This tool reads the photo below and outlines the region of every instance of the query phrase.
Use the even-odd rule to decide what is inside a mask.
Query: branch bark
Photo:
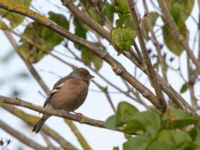
[[[1,120],[0,121],[0,128],[1,128],[8,133],[13,136],[17,139],[19,140],[26,145],[34,149],[42,150],[46,150],[48,149],[44,147],[34,141],[20,132],[16,130],[12,127]]]
[[[166,103],[160,86],[157,81],[156,77],[155,72],[151,63],[147,50],[142,33],[142,31],[139,24],[140,24],[138,18],[136,11],[135,5],[134,5],[132,0],[128,0],[129,6],[134,22],[136,30],[138,37],[142,52],[144,59],[144,64],[146,68],[147,66],[148,73],[149,74],[147,74],[151,83],[155,90],[156,95],[159,100],[160,110],[163,112],[167,111],[166,110]]]
[[[9,104],[7,104],[3,103],[2,105],[3,109],[4,109],[12,114],[17,117],[24,121],[29,125],[34,126],[35,124],[39,119],[40,118],[29,114],[28,114],[25,112]],[[63,149],[72,150],[78,150],[77,148],[68,141],[61,136],[55,131],[50,128],[46,125],[44,125],[42,129],[41,129],[43,133],[44,133],[48,136],[56,141]]]
[[[15,105],[30,109],[38,112],[43,113],[60,117],[71,120],[81,123],[89,125],[96,127],[102,128],[106,128],[107,129],[104,125],[104,123],[103,121],[91,119],[85,116],[77,114],[72,114],[68,112],[65,111],[52,109],[46,108],[39,106],[33,104],[19,99],[17,98],[11,98],[0,95],[0,103],[4,103],[8,104]],[[118,131],[123,132],[119,129],[115,130]]]

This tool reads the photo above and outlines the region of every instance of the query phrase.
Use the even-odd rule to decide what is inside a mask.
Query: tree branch
[[[8,133],[13,136],[20,141],[26,145],[34,149],[43,150],[47,150],[46,148],[40,145],[31,139],[20,132],[12,128],[12,127],[1,120],[0,121],[0,128],[1,128]]]
[[[111,40],[109,32],[102,27],[102,26],[97,23],[92,19],[91,18],[86,12],[82,11],[81,11],[75,6],[71,0],[61,0],[64,6],[65,6],[77,17],[83,22],[93,29],[95,31],[100,35],[105,38],[109,41],[111,42]]]
[[[11,98],[3,96],[0,95],[0,103],[4,103],[8,104],[15,105],[30,109],[38,112],[43,113],[60,117],[71,120],[81,123],[89,125],[96,127],[104,128],[108,129],[104,126],[104,122],[102,121],[91,119],[82,115],[76,114],[72,114],[68,112],[65,111],[52,109],[46,108],[39,106],[33,104],[19,99],[17,98]],[[122,132],[123,131],[119,129],[115,130],[118,131]]]
[[[165,112],[166,108],[166,103],[161,89],[160,86],[157,81],[156,77],[155,72],[152,65],[149,57],[148,54],[147,50],[142,33],[142,31],[140,27],[138,17],[135,9],[135,5],[134,5],[132,0],[128,0],[130,11],[131,9],[131,12],[134,22],[136,30],[138,37],[142,52],[144,59],[144,61],[148,71],[148,74],[147,74],[151,83],[155,90],[156,96],[157,96],[159,100],[160,110],[163,112]]]
[[[19,118],[25,122],[29,125],[34,126],[35,124],[39,119],[40,118],[29,114],[28,114],[25,112],[21,110],[16,108],[17,107],[12,106],[9,104],[7,104],[3,103],[2,106],[3,108],[12,114]],[[50,128],[47,125],[43,125],[43,128],[41,129],[43,133],[44,133],[56,141],[63,149],[72,150],[77,150],[77,148],[68,141],[61,136],[55,131]]]

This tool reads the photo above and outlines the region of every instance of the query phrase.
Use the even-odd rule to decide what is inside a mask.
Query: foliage
[[[119,128],[123,130],[127,134],[131,135],[123,145],[124,150],[154,150],[169,150],[176,149],[180,150],[193,149],[197,150],[200,149],[199,140],[199,135],[200,131],[199,126],[199,120],[186,112],[179,109],[169,108],[163,115],[159,115],[155,112],[149,110],[140,112],[132,105],[126,102],[120,102],[118,106],[116,114],[110,117],[106,120],[105,125],[108,128],[115,129]]]
[[[54,47],[61,43],[64,39],[64,38],[46,27],[43,26],[37,22],[30,22],[32,23],[28,24],[21,37],[21,41],[22,43],[18,48],[24,58],[28,60],[27,61],[31,63],[35,63],[42,59],[44,55],[49,53],[49,52],[53,50]],[[49,12],[49,19],[53,19],[52,20],[57,23],[64,28],[67,29],[69,28],[69,23],[68,21],[63,15],[54,13],[55,12]]]

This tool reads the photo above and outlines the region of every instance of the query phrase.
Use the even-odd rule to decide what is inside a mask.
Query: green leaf
[[[169,8],[171,14],[180,32],[182,37],[179,38],[188,39],[188,32],[187,28],[185,24],[186,19],[187,19],[191,12],[194,4],[194,0],[174,0],[170,1],[166,1]],[[167,24],[165,24],[163,28],[163,34],[165,43],[170,50],[171,51],[178,56],[182,53],[183,49],[178,40],[173,37],[171,32],[167,30]]]
[[[175,128],[181,128],[189,125],[196,124],[197,124],[198,121],[196,119],[190,118],[185,118],[187,119],[178,120],[174,121],[172,125],[174,129]]]
[[[99,57],[97,55],[93,54],[93,56],[92,61],[94,65],[96,70],[99,71],[101,68],[103,64],[103,60]]]
[[[181,145],[183,147],[180,149],[183,149],[189,146],[191,148],[190,146],[192,146],[191,144],[192,140],[189,135],[185,132],[178,130],[163,130],[160,132],[159,133],[157,137],[157,141],[159,141],[169,145],[175,148],[172,149],[180,148]]]
[[[190,138],[191,136],[193,143],[194,141],[195,146],[196,147],[192,149],[199,150],[200,150],[200,132],[199,128],[194,128],[189,131]]]
[[[59,25],[63,27],[64,29],[68,30],[69,28],[69,22],[65,16],[61,14],[53,12],[54,11],[50,11],[48,12],[49,18],[50,19],[55,22]]]
[[[84,47],[79,46],[81,47],[79,47],[81,51],[81,57],[84,63],[85,64],[90,65],[92,63],[94,64],[95,68],[97,71],[101,68],[103,64],[103,60],[88,49]]]
[[[112,23],[113,21],[115,9],[114,6],[105,1],[105,3],[102,3],[102,7],[101,5],[102,10],[102,14],[104,14]]]
[[[131,28],[127,27],[119,27],[112,29],[111,33],[111,37],[114,44],[122,50],[128,50],[126,51],[130,50],[131,46],[133,43],[136,36],[136,35],[135,31]]]
[[[59,44],[63,41],[64,38],[60,35],[54,32],[50,29],[45,27],[43,27],[40,34],[42,39],[44,40],[48,43],[49,47],[53,48],[55,46]],[[51,11],[47,14],[49,14],[49,19],[53,20],[55,22],[59,25],[63,27],[64,29],[68,30],[69,28],[69,23],[67,19],[62,14],[58,14]]]
[[[116,119],[115,115],[110,116],[106,121],[105,120],[104,126],[109,129],[115,129],[116,127]]]
[[[168,128],[180,128],[184,127],[188,125],[195,124],[199,121],[193,117],[188,113],[182,110],[172,108],[170,109],[163,115],[163,119],[165,123],[167,129]]]
[[[128,141],[123,144],[123,150],[145,150],[147,147],[151,139],[147,136],[143,135],[140,135],[140,136],[129,138]]]
[[[130,122],[132,124],[133,124],[135,119],[137,122],[135,123],[139,124],[140,122],[141,126],[140,129],[143,129],[146,134],[149,135],[153,135],[157,133],[157,132],[160,128],[160,117],[154,112],[150,111],[147,111],[143,112],[138,112],[134,114],[131,118],[131,120],[134,120]],[[134,131],[138,128],[133,128],[133,132]],[[129,133],[131,131],[130,127],[129,129]],[[127,123],[128,125],[129,123],[129,122]]]
[[[147,38],[148,31],[149,32],[151,31],[154,26],[159,15],[157,12],[149,12],[148,17],[146,14],[143,18],[141,24],[143,32],[145,38]]]
[[[129,13],[121,15],[119,19],[116,20],[116,26],[119,27],[127,27],[134,28],[134,24],[133,19],[131,13]]]
[[[184,49],[183,48],[176,39],[175,40],[172,34],[174,34],[169,31],[167,26],[165,24],[162,29],[163,29],[163,35],[164,41],[166,45],[169,49],[169,50],[178,56],[180,56],[180,55],[183,51]]]
[[[198,131],[200,134],[199,129],[196,128],[192,128],[188,133],[192,139],[193,141],[197,138],[197,135],[198,135]],[[200,137],[199,137],[200,138]],[[199,139],[200,140],[200,139]]]
[[[147,149],[148,150],[173,150],[174,146],[173,148],[172,146],[160,141],[155,141],[149,145]]]
[[[200,130],[198,129],[196,129],[197,132],[196,133],[195,140],[194,141],[198,149],[199,150],[200,150]],[[196,150],[197,150],[197,149],[196,148]]]
[[[185,20],[183,18],[182,8],[180,4],[176,3],[174,5],[173,3],[172,9],[171,7],[170,12],[174,20],[178,26],[182,24],[180,23],[184,23]]]
[[[75,35],[76,35],[85,39],[86,39],[86,36],[87,30],[83,23],[77,18],[75,17],[73,21],[74,21],[73,24],[74,22],[75,30]]]
[[[194,0],[173,0],[173,2],[171,4],[170,9],[169,9],[171,14],[174,19],[174,20],[177,24],[179,21],[184,22],[185,22],[188,17],[190,14],[194,5]]]
[[[138,131],[144,131],[145,129],[143,125],[140,121],[136,120],[129,120],[126,125],[123,131],[128,134],[132,134]]]
[[[178,120],[188,118],[194,118],[187,112],[179,109],[172,108],[168,109],[168,111],[164,114],[163,118],[166,119]]]
[[[9,22],[12,28],[14,28],[21,24],[23,21],[25,17],[22,15],[8,11],[4,9],[0,8],[0,16],[2,16],[2,17],[7,19]],[[11,0],[11,2],[12,2],[24,5],[24,6],[29,7],[31,3],[31,0]]]
[[[30,44],[26,42],[22,43],[22,44],[18,46],[18,50],[23,57],[30,63],[35,63],[42,59],[44,55],[45,55],[48,50],[49,52],[49,48],[45,43],[41,42],[40,43],[40,47],[39,49],[31,44]]]
[[[126,0],[115,0],[115,5],[117,9],[117,11],[121,14],[125,14],[131,12],[129,10],[128,1]]]
[[[184,83],[181,88],[180,91],[180,93],[185,93],[186,92],[188,88],[188,84],[186,83]]]
[[[28,40],[21,39],[22,44],[18,47],[19,50],[23,57],[27,59],[30,63],[36,63],[40,60],[49,52],[56,46],[61,43],[64,39],[63,37],[52,30],[46,27],[45,27],[37,22],[33,22],[29,24],[24,31],[23,36],[27,38]],[[64,28],[67,29],[69,28],[69,23],[68,21],[63,15],[52,12],[49,12],[49,18]]]
[[[98,23],[102,25],[104,24],[102,19],[101,18],[96,12],[94,7],[93,6],[89,6],[87,9],[88,13],[92,19],[96,21]]]
[[[116,115],[116,124],[117,126],[121,126],[129,121],[133,115],[137,112],[138,112],[137,108],[136,108],[132,105],[130,103],[123,101],[125,102],[120,102],[118,105]]]
[[[90,65],[91,62],[93,58],[93,53],[88,49],[84,47],[81,47],[81,57],[84,63],[84,64],[89,65]]]

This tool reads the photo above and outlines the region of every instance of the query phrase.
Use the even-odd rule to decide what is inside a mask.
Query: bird
[[[91,79],[95,77],[91,75],[87,69],[83,68],[76,68],[76,69],[66,76],[57,81],[53,87],[52,91],[51,92],[44,103],[43,107],[45,107],[62,110],[69,112],[73,112],[82,105],[86,98],[88,93],[88,89],[90,82]],[[47,119],[51,116],[47,114],[43,114],[42,118],[37,122],[33,128],[32,132],[38,133]]]

